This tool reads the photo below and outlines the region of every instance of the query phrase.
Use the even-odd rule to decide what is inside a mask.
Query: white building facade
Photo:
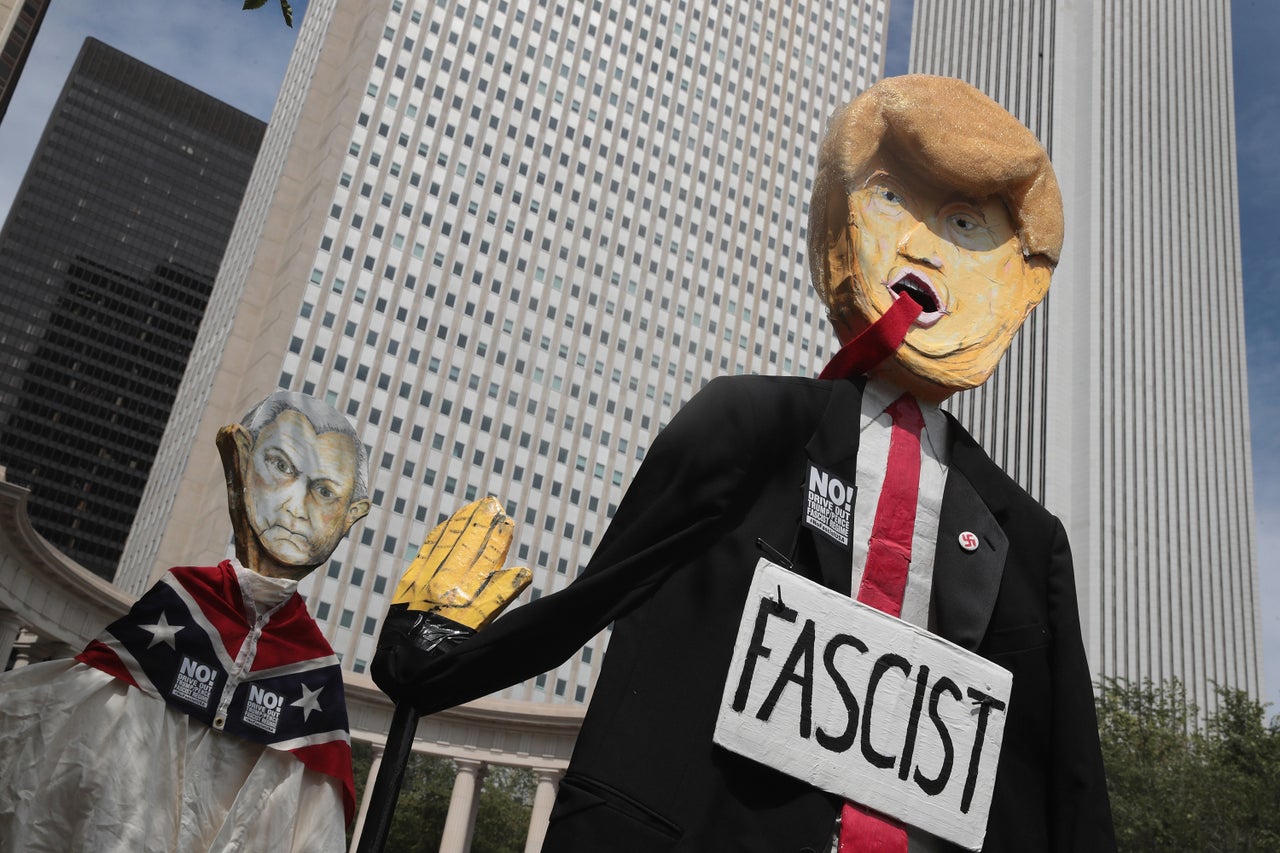
[[[1261,694],[1260,623],[1253,514],[1237,197],[1229,3],[1225,0],[1173,4],[1127,0],[1117,3],[1044,0],[915,0],[910,70],[962,77],[985,91],[1028,124],[1048,147],[1065,194],[1067,244],[1048,299],[1031,318],[1006,362],[986,387],[956,399],[950,406],[1005,468],[1064,519],[1073,545],[1090,661],[1095,675],[1159,681],[1179,677],[1203,710],[1215,707],[1213,684]]]
[[[559,590],[582,570],[654,435],[695,391],[716,375],[747,372],[813,375],[833,349],[820,304],[809,286],[804,247],[811,181],[826,117],[880,76],[888,0],[863,3],[663,0],[575,3],[550,1],[312,0],[235,232],[116,582],[136,593],[169,564],[217,561],[229,551],[214,433],[279,386],[320,396],[350,415],[370,449],[373,513],[303,587],[314,613],[353,674],[366,671],[393,587],[432,525],[485,492],[501,497],[518,526],[511,562],[534,567],[533,598]],[[585,703],[604,648],[599,638],[554,672],[506,691],[506,699]]]

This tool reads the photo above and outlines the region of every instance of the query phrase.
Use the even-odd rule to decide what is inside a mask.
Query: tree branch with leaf
[[[281,9],[285,22],[289,27],[293,27],[293,17],[292,8],[288,0],[280,0]],[[243,6],[243,10],[255,10],[263,7],[269,0],[244,0]]]

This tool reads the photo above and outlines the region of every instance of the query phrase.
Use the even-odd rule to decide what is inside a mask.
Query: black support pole
[[[405,701],[396,704],[382,759],[369,801],[369,807],[355,853],[380,853],[384,850],[405,770],[410,755],[419,717],[412,703]]]

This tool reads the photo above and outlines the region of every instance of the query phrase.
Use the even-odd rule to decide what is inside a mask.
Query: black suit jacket
[[[848,595],[851,586],[850,553],[799,525],[810,461],[852,483],[855,479],[861,392],[857,382],[735,376],[711,381],[658,436],[588,567],[569,588],[519,608],[425,669],[390,652],[375,662],[374,676],[393,697],[411,698],[424,714],[467,701],[558,666],[605,626],[614,623],[608,649],[568,772],[561,784],[544,851],[826,851],[840,800],[712,744],[715,718],[760,539],[792,557],[794,571]],[[1083,650],[1069,549],[1062,526],[998,468],[954,420],[933,580],[932,627],[936,633],[1013,671],[1013,684],[985,848],[989,851],[1105,850],[1114,848],[1089,674]],[[967,553],[956,542],[962,531],[977,533],[981,546]]]

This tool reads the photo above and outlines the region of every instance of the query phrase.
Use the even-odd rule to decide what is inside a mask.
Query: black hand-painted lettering
[[[813,668],[815,644],[815,622],[807,618],[788,658],[769,693],[757,714],[757,719],[767,722],[788,682],[799,684],[801,691],[801,708],[799,726],[801,738],[807,739],[811,736],[812,718]],[[797,666],[802,664],[802,670],[797,673]]]
[[[1003,711],[1006,706],[1003,702],[971,687],[967,689],[967,695],[979,705],[979,717],[967,776],[961,799],[961,813],[968,813],[976,785],[982,746],[984,741],[989,715],[992,709]]]
[[[893,653],[883,655],[875,662],[868,683],[861,726],[861,752],[868,762],[879,768],[891,768],[895,762],[895,757],[878,753],[871,744],[870,734],[874,696],[880,680],[888,669],[893,668],[901,670],[906,678],[910,676],[912,667],[905,658]]]
[[[857,638],[847,634],[835,634],[827,644],[824,650],[823,660],[825,669],[835,685],[847,712],[848,722],[843,732],[835,737],[828,734],[819,726],[815,733],[815,740],[825,749],[838,753],[848,750],[856,738],[859,714],[859,707],[856,699],[846,680],[836,667],[835,656],[842,647],[851,646],[865,654],[868,650],[867,645]]]
[[[921,664],[917,672],[917,681],[916,690],[909,716],[898,774],[900,779],[905,781],[909,778],[914,750],[921,713],[923,706],[929,672],[929,666]]]
[[[949,678],[943,675],[934,685],[930,693],[929,704],[929,716],[937,731],[943,747],[943,762],[937,777],[930,779],[922,774],[917,766],[912,777],[917,784],[928,796],[935,796],[941,793],[947,785],[954,760],[954,747],[948,730],[938,711],[939,700],[943,692],[949,693],[957,703],[963,699],[958,686]]]
[[[753,631],[751,643],[748,649],[742,672],[731,707],[736,712],[740,713],[745,709],[757,658],[769,658],[771,650],[763,645],[767,619],[772,615],[789,622],[794,622],[797,617],[796,611],[784,607],[766,596],[761,598]]]

